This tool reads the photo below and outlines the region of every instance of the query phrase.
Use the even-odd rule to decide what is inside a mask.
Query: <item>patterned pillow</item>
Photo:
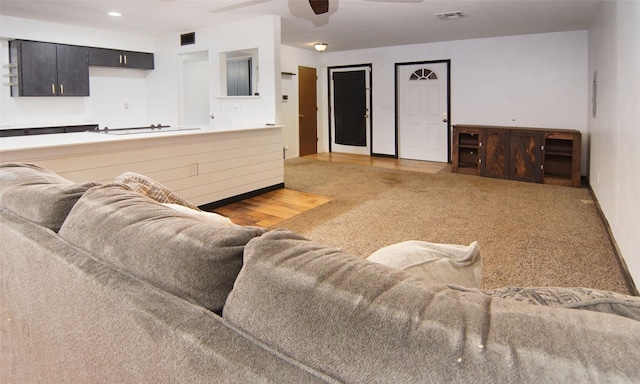
[[[169,189],[160,183],[146,176],[133,172],[126,172],[114,178],[114,182],[125,184],[131,187],[133,191],[143,194],[161,203],[169,203],[182,205],[199,211],[199,208],[180,197],[174,193]]]
[[[608,291],[577,287],[566,288],[558,287],[529,287],[525,288],[517,287],[507,287],[498,289],[483,291],[489,295],[513,301],[525,302],[529,304],[579,309],[615,314],[640,321],[640,297],[626,295]]]

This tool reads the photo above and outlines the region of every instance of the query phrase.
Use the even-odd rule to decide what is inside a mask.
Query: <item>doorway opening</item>
[[[181,126],[209,126],[211,122],[210,103],[210,84],[209,51],[201,51],[178,55],[179,89],[179,122]]]

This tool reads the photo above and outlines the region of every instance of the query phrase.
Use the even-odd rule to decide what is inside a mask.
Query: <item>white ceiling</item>
[[[89,0],[0,0],[0,14],[10,16],[151,36],[190,32],[195,29],[269,14],[282,16],[282,44],[311,49],[314,42],[326,42],[329,46],[328,51],[337,51],[474,38],[578,30],[587,29],[601,2],[614,0],[330,0],[330,13],[317,16],[312,12],[307,0],[139,0],[117,1]],[[434,14],[460,10],[467,16],[461,19],[441,21]],[[116,18],[105,15],[109,11],[118,11],[124,16]]]

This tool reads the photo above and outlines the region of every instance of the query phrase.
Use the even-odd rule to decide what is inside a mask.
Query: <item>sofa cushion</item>
[[[481,282],[482,267],[479,244],[473,241],[469,246],[453,244],[444,244],[413,240],[395,244],[379,249],[366,258],[371,261],[420,275],[433,281],[445,284],[453,284],[471,288],[481,288]]]
[[[71,209],[84,192],[99,184],[91,182],[77,184],[54,173],[32,164],[18,163],[0,164],[0,206],[30,221],[57,232]]]
[[[484,291],[486,294],[509,300],[524,302],[537,305],[552,306],[601,312],[614,314],[627,317],[635,320],[640,321],[640,297],[626,295],[618,293],[581,287],[506,287],[497,289]]]
[[[109,184],[89,190],[76,204],[58,233],[69,242],[125,273],[135,276],[171,293],[214,311],[220,311],[241,267],[244,246],[251,238],[261,235],[265,230],[261,228],[221,225],[196,219],[167,207],[120,184]]]
[[[225,318],[241,329],[279,351],[344,382],[387,382],[410,383],[443,382],[478,383],[501,382],[624,382],[640,378],[640,365],[636,363],[640,352],[640,322],[623,317],[595,312],[546,307],[501,299],[461,287],[438,284],[410,273],[380,265],[313,242],[286,230],[275,230],[251,241],[246,247],[244,265],[229,296],[223,312]]]

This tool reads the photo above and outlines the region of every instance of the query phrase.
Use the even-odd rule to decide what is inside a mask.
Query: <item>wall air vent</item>
[[[195,44],[195,32],[193,32],[189,33],[181,34],[180,39],[180,44],[181,46]]]
[[[435,16],[442,20],[448,20],[461,18],[466,16],[464,13],[460,11],[454,11],[452,12],[448,12],[436,14]]]

